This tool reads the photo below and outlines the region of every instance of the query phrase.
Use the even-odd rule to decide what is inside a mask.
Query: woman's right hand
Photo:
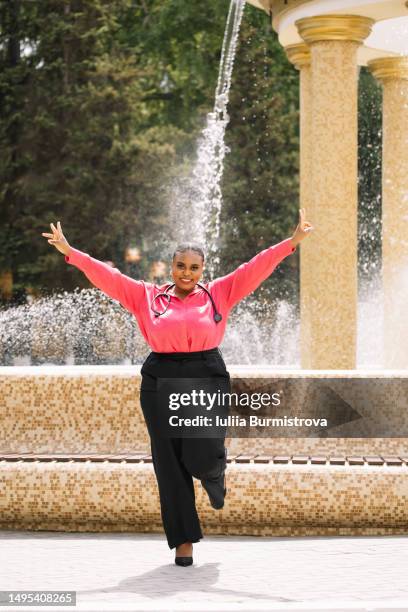
[[[65,255],[69,255],[70,247],[62,231],[61,225],[59,221],[57,223],[57,229],[52,222],[50,224],[53,234],[47,233],[42,233],[43,236],[48,238],[48,243],[54,245],[56,249]]]

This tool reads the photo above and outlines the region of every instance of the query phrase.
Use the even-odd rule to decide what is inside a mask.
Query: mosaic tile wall
[[[1,403],[0,452],[75,453],[88,452],[125,453],[150,449],[147,432],[139,402],[140,376],[138,366],[68,366],[42,367],[0,367],[0,393]],[[363,436],[352,438],[260,438],[227,438],[227,446],[234,452],[254,452],[270,454],[300,453],[363,454],[408,454],[407,437],[369,438]],[[353,406],[364,416],[368,413],[385,428],[391,418],[397,430],[408,431],[408,414],[406,410],[406,399],[408,395],[408,372],[399,372],[400,382],[395,382],[385,373],[372,375],[372,384],[364,386],[364,397],[354,399]],[[266,391],[265,379],[272,374],[260,369],[235,367],[229,367],[233,383],[233,391]],[[301,377],[322,378],[324,374],[311,371],[279,372],[279,380],[283,381]],[[366,376],[360,372],[328,371],[326,377],[332,379],[350,377],[350,389],[358,379]],[[357,421],[342,425],[345,435],[357,427]],[[381,387],[381,380],[389,383]]]
[[[194,480],[198,512],[206,534],[271,535],[378,535],[407,533],[408,527],[408,467],[361,467],[345,468],[341,466],[269,466],[230,464],[227,469],[228,492],[224,508],[219,511],[213,510],[199,481]],[[151,464],[126,465],[93,463],[69,465],[65,463],[9,463],[0,460],[0,480],[4,494],[0,499],[0,528],[5,529],[25,529],[73,531],[115,531],[162,532],[158,494]]]
[[[52,368],[37,367],[29,368],[0,368],[1,425],[0,434],[0,450],[11,452],[73,452],[128,452],[140,448],[148,448],[148,436],[139,403],[140,378],[136,367],[130,368],[98,366],[103,370],[88,366],[66,367]],[[2,374],[7,369],[11,374]],[[35,369],[39,374],[29,372]],[[21,370],[15,374],[13,370]]]
[[[227,470],[228,494],[224,510],[213,511],[199,481],[194,480],[198,510],[206,533],[223,534],[303,535],[402,534],[408,530],[408,465],[392,466],[372,466],[244,464],[229,463]],[[60,367],[0,368],[0,391],[1,405],[0,450],[4,453],[130,453],[140,450],[149,451],[149,443],[138,399],[140,381],[137,366]],[[102,530],[162,532],[157,486],[152,463],[0,461],[0,527],[10,529]],[[232,452],[259,454],[407,455],[407,438],[326,438],[228,438],[227,444]],[[230,367],[233,382],[242,385],[244,371]],[[265,377],[265,372],[251,370],[247,378]],[[397,405],[404,394],[394,383]],[[279,373],[280,377],[294,377],[294,373]],[[398,419],[404,413],[398,406]]]

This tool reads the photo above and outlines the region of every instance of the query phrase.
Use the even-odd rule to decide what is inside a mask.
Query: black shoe
[[[191,556],[176,556],[175,558],[175,562],[177,565],[184,566],[188,566],[193,564],[193,557]]]
[[[218,477],[214,478],[201,479],[201,482],[209,497],[210,503],[213,508],[218,510],[223,508],[224,504],[225,497],[227,492],[226,483],[225,473],[227,464],[227,450],[225,447],[225,465],[221,473]]]

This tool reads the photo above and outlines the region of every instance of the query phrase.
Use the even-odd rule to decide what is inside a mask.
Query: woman
[[[195,504],[193,477],[200,479],[214,509],[223,508],[226,493],[225,480],[226,461],[225,437],[189,438],[161,436],[157,424],[158,379],[185,379],[205,378],[230,389],[230,378],[218,347],[224,335],[227,318],[232,308],[242,299],[257,288],[286,256],[294,252],[297,246],[313,228],[305,219],[305,208],[299,210],[299,221],[293,236],[262,251],[227,275],[203,284],[198,284],[204,270],[204,254],[199,246],[192,244],[179,245],[174,252],[171,271],[174,283],[157,286],[151,283],[130,278],[114,268],[69,245],[62,231],[60,222],[50,225],[53,233],[42,233],[65,257],[66,262],[78,267],[96,287],[120,303],[135,316],[144,337],[152,349],[141,369],[142,378],[140,395],[141,405],[150,438],[153,464],[158,485],[163,525],[170,549],[176,548],[175,564],[184,566],[192,564],[192,544],[203,538]]]

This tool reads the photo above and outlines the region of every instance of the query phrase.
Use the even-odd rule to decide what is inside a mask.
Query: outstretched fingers
[[[47,238],[48,238],[48,242],[51,243],[57,242],[63,239],[63,235],[61,225],[59,221],[57,223],[57,227],[52,223],[50,223],[50,226],[53,233],[51,234],[52,233],[43,232],[42,235]]]

